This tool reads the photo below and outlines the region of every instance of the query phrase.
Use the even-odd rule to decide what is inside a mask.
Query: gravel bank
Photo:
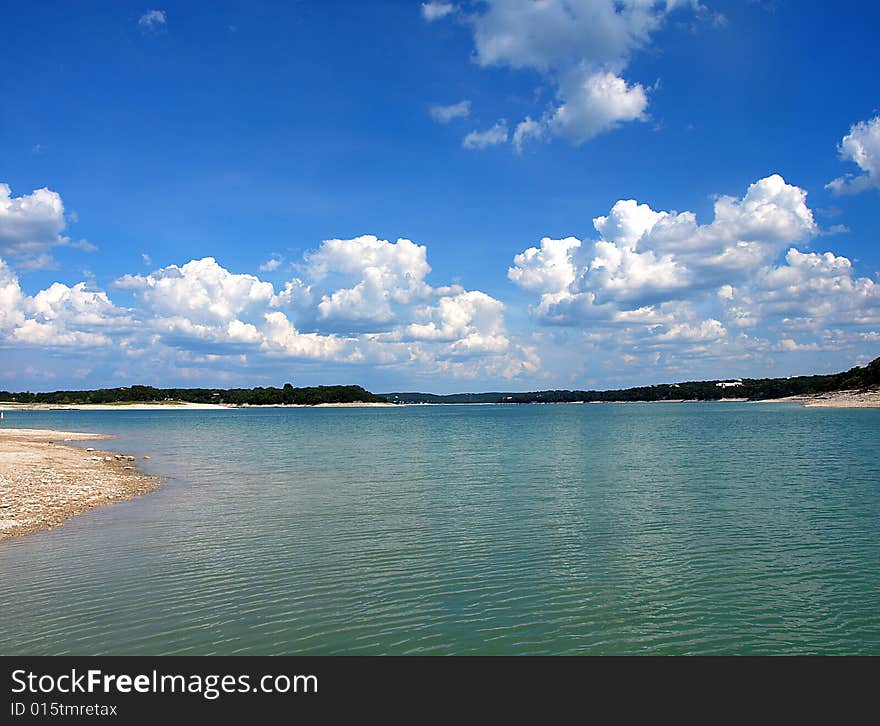
[[[66,445],[64,441],[83,440],[99,440],[109,438],[101,435],[47,430],[0,429],[0,540],[60,525],[66,519],[95,507],[142,495],[155,489],[159,483],[158,478],[145,475],[137,467],[133,456],[96,450],[90,451]]]

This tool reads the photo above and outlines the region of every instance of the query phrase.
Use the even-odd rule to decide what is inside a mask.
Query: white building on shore
[[[743,385],[742,379],[738,379],[730,381],[720,381],[716,383],[716,387],[725,388],[735,387]]]

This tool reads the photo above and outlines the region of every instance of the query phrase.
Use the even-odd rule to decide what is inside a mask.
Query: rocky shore
[[[97,450],[92,447],[86,449],[65,445],[69,441],[99,440],[109,438],[101,435],[48,430],[0,429],[0,540],[59,525],[69,518],[93,508],[142,495],[154,490],[159,484],[158,478],[146,475],[138,469],[134,456]]]
[[[759,403],[799,403],[806,408],[880,408],[880,390],[845,390],[821,394],[798,396],[776,399],[766,399]]]

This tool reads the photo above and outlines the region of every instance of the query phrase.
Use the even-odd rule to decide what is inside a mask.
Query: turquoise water
[[[705,654],[880,653],[880,411],[804,409],[790,404],[689,404],[421,407],[382,409],[281,409],[161,412],[24,412],[7,414],[4,425],[116,433],[107,448],[152,455],[146,470],[169,477],[159,491],[140,499],[94,510],[55,529],[0,543],[0,650],[2,654]]]

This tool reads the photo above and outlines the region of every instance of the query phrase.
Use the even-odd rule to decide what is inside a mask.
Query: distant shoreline
[[[418,404],[542,404],[600,402],[616,403],[633,402],[776,401],[799,402],[808,407],[878,408],[875,395],[880,389],[880,356],[866,365],[834,374],[759,379],[739,378],[668,383],[601,391],[557,389],[521,392],[496,391],[437,394],[414,392],[391,392],[375,394],[358,385],[326,385],[298,387],[286,382],[283,387],[221,388],[160,388],[138,384],[105,389],[22,392],[0,391],[0,410],[179,410],[183,409],[214,410],[248,407],[318,407],[351,408]]]
[[[631,404],[727,403],[783,403],[798,404],[807,408],[880,408],[880,390],[865,391],[851,390],[826,393],[762,399],[751,399],[739,397],[712,399],[605,400],[601,401],[459,402],[356,402],[309,404],[208,404],[181,402],[94,404],[28,404],[9,402],[0,402],[0,411],[47,411],[70,410],[95,411],[160,411],[301,408],[394,408],[420,406],[497,406]]]
[[[104,435],[51,430],[13,429],[0,429],[0,541],[32,532],[60,526],[68,519],[96,507],[130,499],[151,492],[159,486],[159,478],[144,474],[135,463],[135,457],[116,452],[98,451],[66,445],[70,441],[104,440],[110,437]]]
[[[307,404],[205,404],[185,402],[129,403],[101,404],[61,404],[0,402],[0,411],[41,411],[64,410],[113,411],[126,411],[139,410],[162,411],[201,410],[232,410],[250,408],[352,408],[375,407],[394,407],[398,404],[375,402],[324,403],[311,405]]]

